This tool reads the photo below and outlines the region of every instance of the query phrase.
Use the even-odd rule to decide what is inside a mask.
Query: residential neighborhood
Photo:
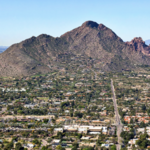
[[[18,146],[22,147],[25,149],[43,149],[41,150],[49,149],[67,149],[65,150],[86,149],[102,150],[108,149],[117,150],[149,148],[150,146],[150,123],[149,94],[150,84],[149,75],[145,74],[138,74],[127,72],[124,73],[108,74],[100,72],[94,72],[97,74],[95,79],[95,75],[92,71],[89,73],[66,73],[55,72],[50,74],[33,76],[32,77],[12,78],[0,78],[0,128],[0,145],[1,149],[9,149],[10,146],[12,149]]]

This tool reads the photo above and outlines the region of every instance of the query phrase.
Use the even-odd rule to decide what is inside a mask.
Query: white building
[[[54,133],[63,132],[63,128],[54,128]]]

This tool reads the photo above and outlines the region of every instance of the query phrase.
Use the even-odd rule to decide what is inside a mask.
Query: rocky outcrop
[[[144,41],[143,41],[141,37],[137,37],[135,38],[129,42],[126,42],[127,45],[134,51],[140,52],[145,55],[148,56],[150,56],[150,46],[147,46]]]

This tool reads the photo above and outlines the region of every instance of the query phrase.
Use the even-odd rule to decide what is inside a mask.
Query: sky
[[[114,31],[117,35],[125,41],[129,41],[136,37],[142,37],[143,40],[147,40],[150,39],[150,0],[96,0],[0,0],[0,46],[10,46],[15,43],[18,43],[24,40],[33,36],[37,36],[44,33],[50,35],[54,37],[58,37],[66,32],[71,30],[77,27],[82,25],[86,21],[91,20],[103,24]]]

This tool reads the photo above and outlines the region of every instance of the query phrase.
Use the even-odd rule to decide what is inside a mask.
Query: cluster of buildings
[[[124,121],[128,123],[132,122],[131,121],[131,119],[135,122],[141,123],[142,122],[146,123],[145,124],[149,123],[150,119],[150,117],[146,114],[148,113],[136,113],[136,116],[124,116]]]
[[[103,134],[107,134],[108,132],[108,127],[104,126],[90,126],[86,125],[88,126],[84,125],[65,125],[61,128],[54,128],[54,133],[61,132],[74,132],[88,134],[92,134],[96,135]]]

